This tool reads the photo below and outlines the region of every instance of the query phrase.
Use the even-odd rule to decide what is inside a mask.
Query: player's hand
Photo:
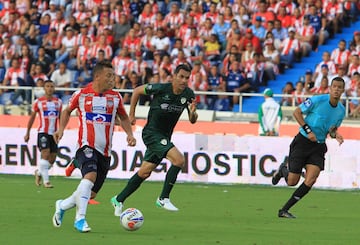
[[[344,141],[343,136],[337,133],[336,134],[336,138],[335,138],[338,142],[340,146]]]
[[[128,147],[129,146],[131,146],[132,147],[136,145],[136,138],[135,138],[132,136],[127,136]]]
[[[132,125],[136,125],[136,119],[134,115],[129,115],[129,120],[131,124]]]
[[[30,139],[28,132],[24,137],[24,141],[27,143],[29,141],[29,137]]]
[[[311,131],[308,135],[308,139],[313,142],[317,142],[318,141],[315,134],[312,132]]]
[[[194,113],[196,110],[196,108],[197,104],[195,98],[194,100],[193,98],[191,102],[188,102],[188,105],[190,113]]]
[[[54,140],[57,145],[61,139],[63,135],[63,132],[61,131],[56,131],[53,135]]]

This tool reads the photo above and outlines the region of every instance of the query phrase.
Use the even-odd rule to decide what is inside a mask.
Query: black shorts
[[[110,157],[106,157],[96,150],[88,146],[85,146],[77,150],[76,155],[75,157],[78,162],[79,168],[81,170],[82,176],[84,176],[88,173],[92,172],[96,172],[97,173],[97,177],[93,187],[92,189],[96,194],[100,190],[106,178],[108,171],[110,167]]]
[[[57,153],[58,149],[58,147],[54,140],[53,136],[46,133],[38,133],[38,136],[37,145],[40,151],[44,149],[50,149],[50,152],[53,153]]]
[[[318,166],[320,170],[324,170],[325,153],[327,152],[327,147],[325,143],[321,143],[313,142],[299,133],[295,137],[290,145],[289,160],[289,172],[294,173],[301,174],[303,168],[307,165],[305,164],[310,164]]]
[[[144,159],[145,161],[150,162],[156,164],[160,164],[162,160],[166,157],[167,153],[170,149],[174,147],[174,145],[167,136],[155,132],[149,133],[144,133],[144,130],[142,134],[143,141],[147,148],[145,152]]]

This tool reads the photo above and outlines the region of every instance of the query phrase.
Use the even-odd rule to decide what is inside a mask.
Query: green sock
[[[116,198],[118,202],[124,202],[127,197],[129,196],[138,189],[138,188],[144,180],[145,179],[140,178],[138,174],[139,173],[135,173],[129,180],[127,185],[126,186],[122,191],[120,194],[118,194]]]
[[[178,173],[180,172],[181,168],[176,166],[172,165],[169,169],[166,175],[166,176],[162,192],[160,196],[160,199],[167,198],[169,198],[170,193],[176,181]]]
[[[77,168],[79,168],[79,164],[77,160],[77,159],[74,158],[72,162],[73,165]]]

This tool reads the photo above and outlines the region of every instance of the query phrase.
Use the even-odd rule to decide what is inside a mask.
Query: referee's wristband
[[[309,125],[308,124],[304,124],[302,127],[303,129],[306,133],[307,134],[311,133],[312,131]]]

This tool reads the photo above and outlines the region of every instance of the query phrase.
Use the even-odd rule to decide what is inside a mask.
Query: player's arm
[[[63,135],[64,130],[69,121],[71,115],[72,109],[70,107],[66,107],[62,112],[60,118],[59,128],[53,135],[55,142],[58,144]]]
[[[146,93],[145,89],[147,85],[142,85],[140,86],[139,86],[134,89],[132,94],[131,97],[130,105],[129,118],[131,124],[134,125],[136,124],[135,110],[140,97],[140,95],[145,95]]]
[[[38,112],[33,111],[30,116],[30,118],[27,125],[27,129],[26,133],[24,137],[24,141],[27,143],[30,137],[30,131],[34,122],[34,121],[36,117],[36,113]]]
[[[330,137],[336,139],[338,142],[340,146],[344,141],[343,137],[342,135],[338,133],[338,127],[332,127],[331,129],[330,127],[329,133]]]
[[[307,133],[308,139],[314,142],[318,142],[317,141],[316,135],[312,132],[312,130],[309,125],[307,125],[304,119],[303,114],[299,106],[294,110],[293,115],[294,117],[298,123],[304,130]]]
[[[120,119],[120,124],[123,129],[127,135],[127,140],[128,146],[135,146],[136,144],[136,140],[133,134],[131,123],[128,115],[126,114],[118,114],[118,115]]]
[[[191,104],[189,101],[188,106],[188,112],[189,120],[192,124],[196,123],[198,116],[197,112],[196,111],[196,103],[195,99],[192,99]]]

